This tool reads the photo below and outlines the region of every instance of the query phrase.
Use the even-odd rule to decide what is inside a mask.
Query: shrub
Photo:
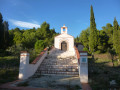
[[[18,83],[17,86],[28,86],[28,81],[26,81],[24,82]]]
[[[113,64],[114,62],[114,66],[118,66],[118,61],[116,60],[114,60]]]
[[[45,48],[45,44],[43,40],[37,40],[35,44],[35,50],[38,54],[39,53]]]
[[[84,51],[89,51],[88,48],[84,47],[83,50]]]

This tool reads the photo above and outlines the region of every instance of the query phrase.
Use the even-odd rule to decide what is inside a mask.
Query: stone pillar
[[[27,68],[29,64],[29,53],[26,51],[21,51],[20,57],[20,61],[19,72],[19,79],[27,79]]]
[[[81,51],[80,54],[80,79],[81,83],[88,83],[88,63],[87,52],[85,51]]]

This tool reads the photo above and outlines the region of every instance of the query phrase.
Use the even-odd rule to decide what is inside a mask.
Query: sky
[[[56,32],[60,33],[61,31],[60,27],[61,28],[64,24],[68,27],[68,34],[69,34],[75,37],[79,35],[80,34],[82,30],[84,30],[90,26],[90,6],[92,5],[93,7],[96,25],[97,29],[101,30],[101,27],[107,25],[105,24],[109,23],[113,24],[114,18],[115,16],[117,20],[119,25],[120,25],[120,0],[0,0],[0,12],[2,13],[3,19],[4,21],[8,21],[9,25],[9,29],[13,29],[17,27],[21,29],[27,29],[35,27],[37,28],[45,21],[50,24],[50,29],[54,28]]]

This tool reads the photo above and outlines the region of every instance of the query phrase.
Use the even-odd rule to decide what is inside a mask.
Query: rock
[[[110,82],[111,87],[112,85],[116,85],[116,81],[115,80],[113,80],[111,81]]]

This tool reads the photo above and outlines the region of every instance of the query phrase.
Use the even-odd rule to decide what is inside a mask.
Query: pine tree
[[[95,20],[93,9],[92,4],[91,6],[91,10],[90,23],[90,30],[89,43],[89,49],[92,54],[94,53],[95,49],[97,46],[97,32]]]

